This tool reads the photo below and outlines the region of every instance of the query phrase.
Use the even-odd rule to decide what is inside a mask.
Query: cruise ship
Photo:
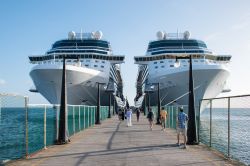
[[[160,99],[161,105],[188,105],[189,83],[189,59],[186,58],[191,56],[192,62],[192,67],[194,87],[195,102],[195,106],[199,106],[199,100],[203,98],[210,98],[215,97],[222,92],[226,92],[225,86],[227,78],[229,77],[228,65],[232,55],[217,55],[207,48],[206,44],[200,40],[190,38],[190,32],[186,31],[183,33],[167,33],[160,31],[156,33],[157,39],[149,42],[146,54],[146,56],[134,56],[135,64],[138,64],[138,73],[136,83],[137,93],[135,99],[135,107],[141,107],[147,93],[149,96],[151,106],[156,106],[158,101],[158,87],[160,91]]]
[[[29,91],[40,93],[43,96],[52,104],[60,104],[61,94],[62,75],[63,65],[63,59],[65,56],[66,62],[66,73],[67,101],[68,104],[77,105],[96,105],[97,103],[98,85],[100,88],[100,99],[101,105],[109,105],[109,99],[108,94],[112,93],[113,99],[117,102],[118,106],[123,106],[125,102],[123,95],[123,81],[121,75],[121,65],[124,61],[125,56],[121,55],[113,55],[113,53],[109,42],[102,39],[103,33],[99,31],[88,33],[76,33],[72,31],[68,33],[68,38],[57,41],[53,44],[51,49],[46,52],[45,55],[29,56],[30,63],[34,65],[30,72],[31,77],[35,86],[35,87]]]

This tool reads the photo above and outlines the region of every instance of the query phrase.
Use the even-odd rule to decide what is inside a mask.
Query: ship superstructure
[[[68,35],[68,39],[65,39],[57,41],[53,44],[51,49],[46,52],[45,55],[33,56],[29,56],[30,63],[35,64],[30,73],[30,75],[34,83],[37,92],[38,92],[48,100],[51,104],[60,104],[61,89],[62,79],[63,57],[66,57],[66,72],[67,78],[66,82],[68,99],[68,104],[79,105],[79,104],[92,105],[96,105],[97,101],[97,91],[98,83],[100,83],[101,105],[108,105],[108,93],[112,92],[114,97],[119,105],[124,105],[123,88],[123,81],[121,77],[121,69],[120,65],[124,62],[124,56],[118,55],[113,55],[110,43],[106,40],[102,40],[102,32],[98,31],[90,33],[76,33],[72,30]]]
[[[140,108],[145,98],[145,94],[148,93],[150,97],[150,105],[157,105],[158,98],[157,97],[158,88],[160,88],[160,99],[161,105],[169,105],[175,103],[183,105],[188,105],[189,81],[189,59],[180,59],[183,57],[191,56],[192,60],[195,99],[196,107],[199,103],[199,99],[214,97],[223,91],[227,79],[229,75],[228,64],[232,56],[228,55],[217,55],[207,48],[206,44],[200,40],[190,38],[190,33],[187,31],[183,33],[167,33],[160,31],[157,34],[157,40],[149,42],[146,56],[138,56],[134,57],[135,63],[138,64],[138,73],[136,85],[137,90],[137,94],[135,98],[135,105]],[[179,67],[175,66],[177,58],[180,63]]]

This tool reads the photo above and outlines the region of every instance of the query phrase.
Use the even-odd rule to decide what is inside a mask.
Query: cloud
[[[5,85],[6,83],[6,81],[2,79],[0,79],[0,85]]]

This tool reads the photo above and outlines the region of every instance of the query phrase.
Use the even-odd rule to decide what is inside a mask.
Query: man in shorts
[[[162,130],[164,131],[166,127],[166,123],[167,113],[165,109],[164,111],[164,107],[162,107],[160,112],[160,116],[161,120]]]
[[[184,138],[184,149],[186,149],[187,135],[187,124],[188,118],[187,114],[183,112],[183,108],[180,108],[179,111],[180,111],[178,115],[177,122],[178,120],[177,135],[177,141],[178,141],[177,143],[180,147],[180,143],[179,138],[181,133],[182,134]]]

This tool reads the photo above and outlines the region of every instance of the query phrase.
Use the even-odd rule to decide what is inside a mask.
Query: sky
[[[7,1],[1,1],[0,10],[0,46],[1,50],[0,55],[0,93],[11,93],[29,96],[30,103],[48,103],[40,94],[32,93],[28,91],[33,85],[29,73],[33,65],[29,64],[28,55],[41,55],[51,48],[51,45],[56,41],[67,37],[68,32],[72,30],[78,32],[82,29],[85,33],[100,30],[103,32],[103,37],[110,42],[114,54],[119,55],[125,55],[125,63],[121,67],[124,86],[124,94],[132,105],[136,92],[135,85],[137,73],[137,67],[134,63],[133,57],[138,56],[145,55],[148,42],[156,39],[156,31],[163,30],[170,33],[179,31],[183,32],[187,30],[191,33],[191,38],[201,39],[207,44],[208,48],[219,54],[232,55],[231,62],[229,66],[231,73],[226,86],[232,91],[223,95],[231,95],[250,94],[250,77],[247,75],[250,70],[250,0],[211,0],[207,1],[195,0],[108,0],[104,1],[96,0],[73,0],[69,1],[57,0],[42,0],[30,1],[32,0],[20,1],[9,0]]]

